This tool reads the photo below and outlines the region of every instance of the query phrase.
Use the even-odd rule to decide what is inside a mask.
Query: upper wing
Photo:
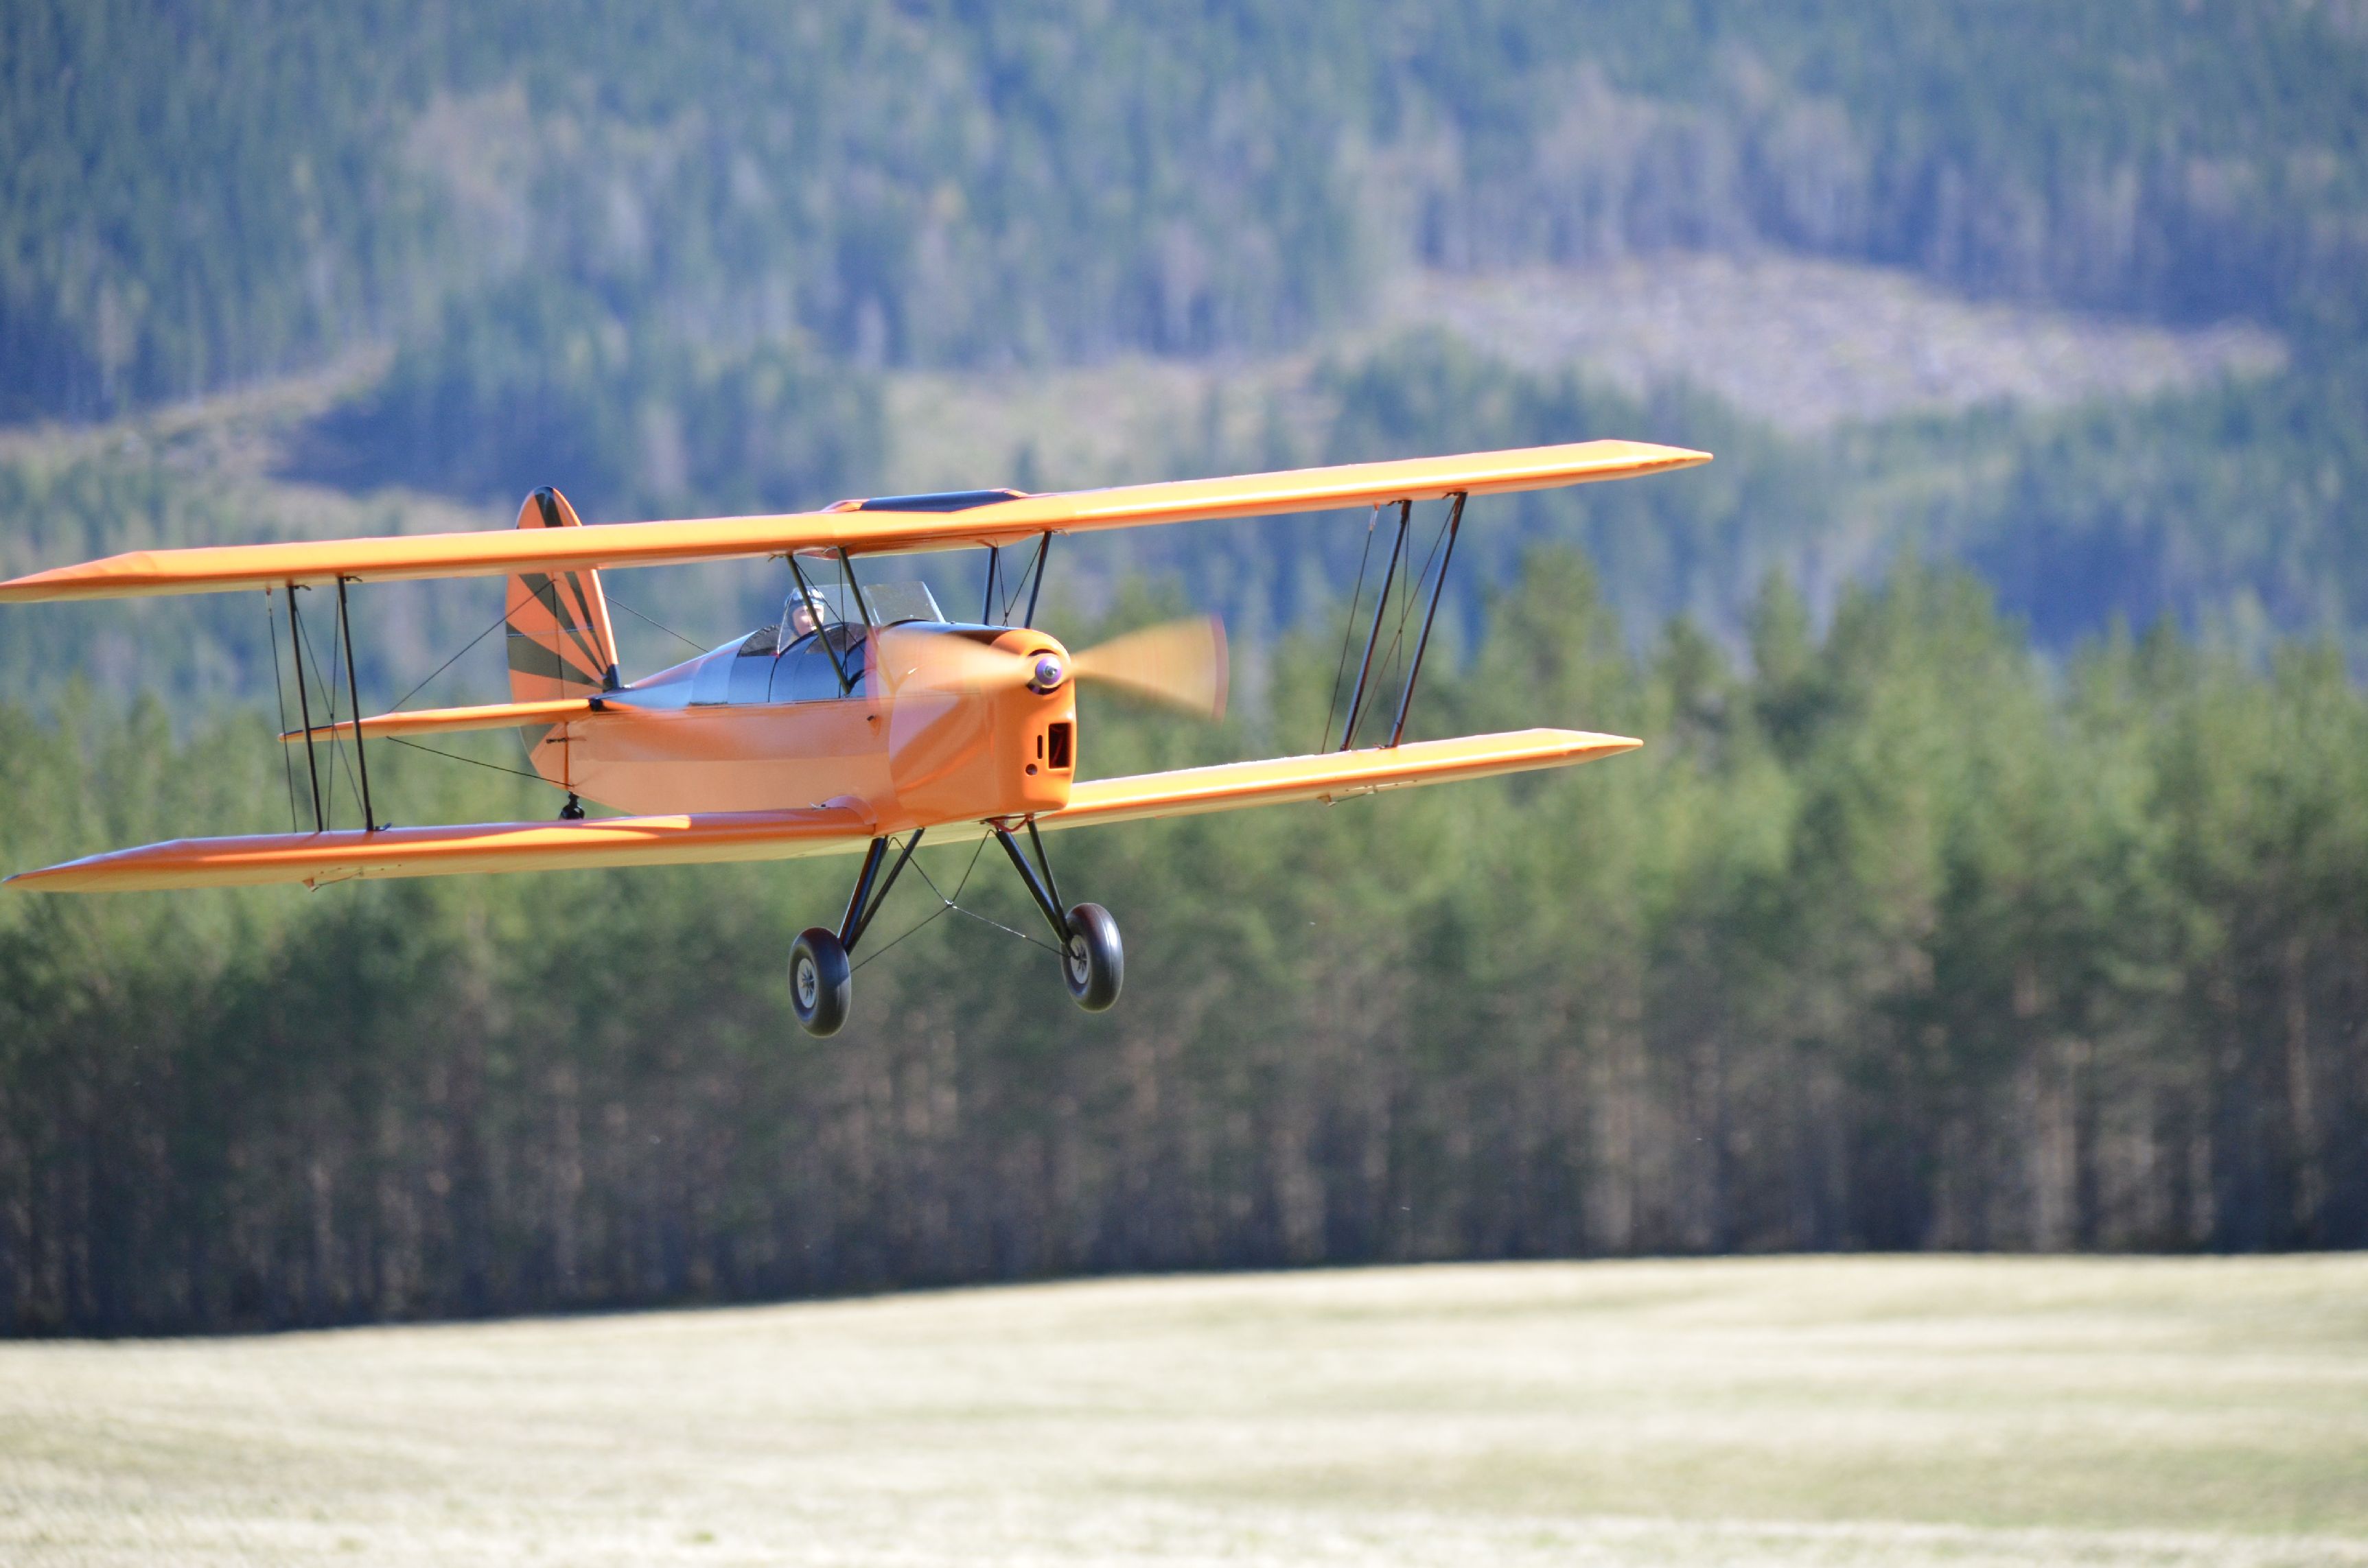
[[[137,551],[0,582],[0,601],[109,597],[258,588],[290,581],[385,580],[688,562],[814,550],[878,553],[1015,543],[1045,532],[1070,533],[1174,522],[1276,515],[1389,502],[1540,489],[1675,470],[1711,460],[1708,453],[1637,442],[1602,441],[1008,498],[892,497],[883,502],[845,502],[822,513]],[[894,509],[895,502],[950,501],[963,503],[951,510]]]

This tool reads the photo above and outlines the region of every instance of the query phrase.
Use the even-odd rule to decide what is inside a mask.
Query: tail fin
[[[550,574],[526,573],[507,578],[507,652],[512,701],[529,702],[597,696],[620,686],[612,628],[597,570],[587,569]],[[518,528],[580,527],[580,519],[564,497],[548,485],[534,492],[521,507]]]
[[[507,657],[513,702],[527,703],[594,697],[620,686],[612,629],[597,569],[519,574],[507,578],[506,604]],[[572,746],[564,743],[571,732],[564,725],[528,726],[523,738],[535,772],[569,793],[567,813],[583,814],[576,801]],[[581,520],[563,495],[548,485],[534,492],[521,507],[519,528],[578,527]],[[560,744],[549,744],[553,728],[561,730]]]

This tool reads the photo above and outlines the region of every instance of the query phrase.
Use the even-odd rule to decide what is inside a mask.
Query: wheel
[[[1107,910],[1096,903],[1081,903],[1067,913],[1071,934],[1063,963],[1064,977],[1074,1000],[1087,1012],[1100,1012],[1111,1006],[1120,995],[1123,974],[1123,951],[1118,926]]]
[[[816,926],[803,931],[793,945],[790,963],[791,1001],[799,1024],[809,1035],[825,1039],[837,1033],[846,1021],[851,1004],[851,968],[848,952],[835,933]]]

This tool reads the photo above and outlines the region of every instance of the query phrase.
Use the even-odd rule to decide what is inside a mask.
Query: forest
[[[2368,33],[2356,4],[1804,0],[1743,7],[1624,0],[1454,5],[698,4],[17,0],[0,6],[0,568],[11,574],[142,546],[501,524],[529,487],[557,482],[591,520],[803,506],[877,491],[930,430],[897,411],[922,379],[994,389],[1098,366],[1209,367],[1208,403],[1123,454],[1144,479],[1621,435],[1715,450],[1706,470],[1475,506],[1415,733],[1559,724],[1641,735],[1645,749],[1568,774],[1054,837],[1062,882],[1110,904],[1127,934],[1127,995],[1100,1018],[1070,1008],[1002,865],[925,849],[837,1040],[800,1036],[782,995],[788,941],[846,898],[840,862],[82,900],[0,894],[0,1334],[171,1333],[774,1297],[1101,1271],[1782,1249],[2262,1250],[2368,1245]],[[1785,431],[1680,378],[1647,386],[1504,357],[1433,328],[1368,332],[1397,282],[1706,255],[1846,262],[1972,300],[2180,330],[2243,322],[2281,346],[2271,369],[2057,405],[1992,402]],[[0,873],[146,839],[288,824],[261,608],[229,596],[0,614]],[[1318,733],[1363,520],[1286,518],[1064,548],[1051,624],[1075,643],[1190,606],[1221,611],[1236,639],[1236,711],[1212,730],[1088,699],[1087,776],[1307,748]],[[558,804],[489,742],[370,758],[396,821],[547,818]],[[359,594],[362,700],[392,705],[484,624],[484,595],[402,585]],[[751,625],[778,585],[759,573],[625,579],[630,675]],[[486,699],[499,663],[462,658],[421,700]],[[1022,442],[974,482],[1062,487]],[[1295,403],[1226,388],[1288,362]]]
[[[20,0],[0,14],[0,351],[11,367],[0,415],[93,414],[295,368],[354,341],[431,342],[446,312],[505,289],[548,290],[545,377],[573,372],[566,335],[597,327],[724,352],[801,334],[823,352],[868,363],[1048,361],[1125,344],[1186,352],[1291,340],[1358,308],[1378,275],[1406,258],[1452,267],[1768,244],[1909,265],[1970,288],[2174,316],[2305,318],[2368,261],[2368,75],[2356,11],[2336,4],[2133,0],[2070,10],[2038,0],[1800,0],[1738,7],[1614,0],[1097,6],[1072,0],[780,6],[709,0],[660,16],[612,0],[154,6],[142,0]],[[499,337],[466,334],[452,346],[485,375],[521,373]]]
[[[1076,1272],[1764,1249],[2331,1247],[2368,1244],[2368,709],[2331,649],[2294,647],[2260,669],[2157,631],[2110,636],[2052,671],[1967,574],[1912,568],[1851,596],[1821,636],[1780,579],[1756,603],[1748,667],[1681,620],[1634,653],[1575,555],[1533,555],[1460,673],[1425,681],[1423,733],[1570,722],[1643,735],[1645,750],[1562,775],[1053,836],[1063,885],[1110,903],[1129,941],[1127,994],[1110,1015],[1076,1013],[1028,926],[1009,869],[959,847],[925,851],[886,915],[845,1036],[800,1035],[784,1004],[786,936],[845,897],[839,862],[14,902],[0,907],[0,1320],[15,1333],[224,1329],[847,1291]],[[226,716],[178,738],[154,705],[117,722],[2,720],[0,850],[12,866],[196,827],[269,826],[283,791],[258,716]],[[1106,704],[1087,715],[1087,771],[1112,774],[1291,740],[1320,723],[1330,645],[1282,661],[1264,734],[1206,733]],[[505,803],[432,762],[393,752],[379,782],[400,821]]]

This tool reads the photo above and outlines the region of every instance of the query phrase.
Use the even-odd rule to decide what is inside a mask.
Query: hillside
[[[778,472],[719,459],[703,488],[650,483],[631,424],[635,387],[620,387],[612,415],[587,402],[556,449],[482,431],[416,452],[476,452],[483,478],[454,496],[417,467],[369,473],[350,467],[363,411],[401,397],[385,355],[98,426],[44,425],[0,434],[0,567],[15,572],[154,542],[506,526],[529,485],[556,479],[595,521],[682,510],[818,506],[841,494],[1005,484],[1061,488],[1619,433],[1698,445],[1720,453],[1714,471],[1647,486],[1493,503],[1476,512],[1457,583],[1467,638],[1524,550],[1543,542],[1586,548],[1610,599],[1639,631],[1681,611],[1740,648],[1749,606],[1770,570],[1796,582],[1820,614],[1902,556],[1973,562],[2055,653],[2067,653],[2117,613],[2142,626],[2162,613],[2250,648],[2276,633],[2325,632],[2353,650],[2368,619],[2368,560],[2353,521],[2368,479],[2344,376],[2296,366],[2283,336],[2255,326],[2159,326],[2042,306],[1969,301],[1901,270],[1770,256],[1482,275],[1409,273],[1359,324],[1293,352],[1010,369],[838,372],[834,415],[777,390],[781,417],[845,436]],[[1364,519],[1343,516],[1085,540],[1064,551],[1058,590],[1096,614],[1133,577],[1152,577],[1228,618],[1254,701],[1274,637],[1326,612],[1353,578]],[[114,695],[155,691],[182,703],[265,697],[261,607],[243,599],[20,609],[0,622],[0,663],[41,703],[76,674]],[[376,589],[366,595],[365,684],[392,699],[461,646],[494,612],[484,585]],[[703,647],[755,621],[783,589],[775,568],[643,574],[611,584],[623,599]],[[682,643],[628,616],[629,667],[646,671],[680,654]],[[438,696],[499,689],[498,658],[464,659]],[[972,562],[923,562],[949,604],[971,596]],[[457,430],[472,418],[465,398],[438,418]]]
[[[2361,1262],[2301,1258],[2240,1262],[1900,1259],[1532,1265],[1110,1281],[742,1310],[150,1344],[0,1346],[0,1551],[17,1564],[364,1560],[379,1563],[554,1561],[580,1563],[1436,1563],[2099,1565],[2102,1568],[2282,1568],[2368,1562],[2368,1430]]]
[[[2161,0],[2102,6],[1807,0],[1734,10],[1634,3],[1274,5],[1113,11],[1057,1],[974,13],[953,5],[776,6],[715,0],[659,24],[614,0],[336,8],[36,0],[6,13],[7,112],[0,120],[0,325],[10,415],[98,413],[290,369],[362,339],[410,342],[449,306],[529,290],[552,309],[542,348],[571,321],[722,351],[802,334],[829,356],[895,364],[1041,362],[1130,348],[1195,353],[1292,342],[1343,316],[1410,259],[1457,270],[1764,245],[1913,267],[1961,289],[2182,319],[2296,319],[2330,296],[2355,301],[2368,213],[2368,47],[2349,7],[2264,0],[2197,9]]]
[[[1769,569],[1793,573],[1819,607],[1904,551],[1974,561],[2053,645],[2165,612],[2246,641],[2363,626],[2356,426],[2368,262],[2368,41],[2346,6],[2126,0],[2105,9],[1868,0],[1724,9],[1611,3],[1105,8],[705,5],[662,26],[606,0],[316,9],[40,0],[0,17],[9,85],[0,139],[0,419],[87,422],[325,372],[339,392],[280,435],[278,472],[342,495],[442,494],[501,517],[534,483],[559,482],[594,517],[781,508],[960,472],[960,483],[1071,483],[1618,431],[1721,449],[1740,473],[1643,511],[1676,539],[1611,550],[1643,504],[1575,502],[1518,528],[1597,550],[1611,597],[1641,623],[1687,610],[1739,644],[1740,611]],[[275,523],[292,510],[242,489],[170,500],[131,474],[0,483],[0,555],[51,560],[207,514]],[[1097,603],[1133,569],[1172,574],[1260,636],[1312,612],[1311,560],[1247,535],[1207,548],[1116,551],[1095,567]],[[1438,327],[1499,368],[1458,372],[1460,397],[1376,385],[1442,371],[1390,346]],[[233,691],[223,629],[198,611],[160,623],[210,674],[165,676],[182,690]],[[666,588],[660,608],[730,625],[740,609]],[[291,508],[309,528],[357,512],[327,496]],[[1833,451],[1837,426],[1918,428]]]

